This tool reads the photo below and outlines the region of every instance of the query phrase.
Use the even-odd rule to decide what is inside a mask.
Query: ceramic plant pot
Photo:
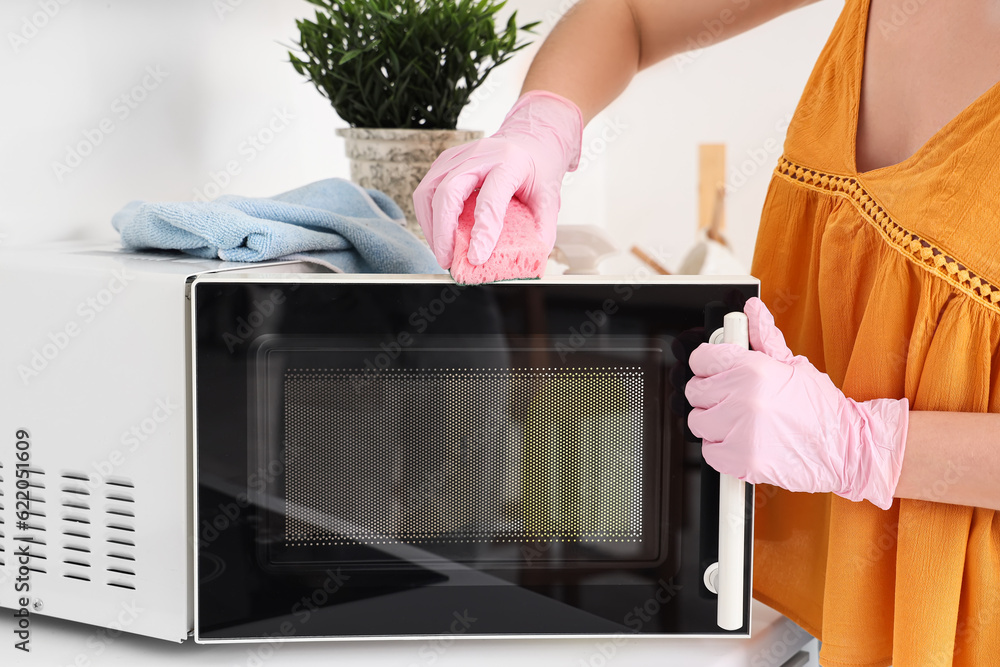
[[[423,235],[414,215],[412,194],[439,154],[449,148],[481,138],[484,134],[480,131],[451,130],[342,128],[337,130],[337,134],[345,139],[346,151],[351,167],[351,180],[362,187],[380,190],[391,197],[405,213],[407,228],[423,241]]]

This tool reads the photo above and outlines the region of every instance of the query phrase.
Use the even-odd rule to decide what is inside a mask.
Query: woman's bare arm
[[[554,92],[575,102],[583,113],[585,124],[623,91],[637,72],[673,55],[722,41],[815,0],[580,0],[559,22],[540,49],[527,75],[522,92],[538,89]]]
[[[895,497],[988,508],[1000,511],[1000,414],[915,411],[911,410],[902,470],[895,493]]]

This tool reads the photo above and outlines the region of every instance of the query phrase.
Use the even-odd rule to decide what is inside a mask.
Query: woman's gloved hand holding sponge
[[[692,432],[703,439],[703,456],[713,468],[752,483],[767,483],[798,492],[831,492],[854,501],[868,500],[883,510],[891,506],[900,475],[908,428],[908,399],[880,399],[858,402],[846,397],[826,374],[819,371],[805,357],[792,355],[768,310],[760,300],[752,297],[743,309],[748,317],[751,350],[728,344],[701,344],[688,359],[694,376],[686,385],[685,393],[693,408],[687,421]]]
[[[583,120],[581,111],[573,102],[548,91],[530,91],[519,98],[495,135],[447,150],[437,159],[414,193],[415,212],[426,239],[442,267],[462,274],[472,282],[541,275],[530,271],[544,271],[545,261],[555,242],[562,181],[565,174],[577,167],[581,151]],[[478,189],[474,202],[474,220],[466,243],[456,244],[459,221],[468,201]],[[502,235],[506,217],[511,225],[535,224],[533,230],[518,229]],[[534,215],[531,221],[517,203],[507,212],[512,199],[518,200]],[[540,269],[536,267],[538,255],[542,257]],[[455,258],[466,251],[468,259]]]

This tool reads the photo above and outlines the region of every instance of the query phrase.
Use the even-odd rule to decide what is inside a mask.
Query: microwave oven
[[[4,252],[0,265],[0,290],[6,305],[0,390],[0,605],[174,641],[233,642],[432,637],[657,636],[748,637],[751,586],[753,487],[711,470],[672,403],[675,340],[684,333],[746,344],[737,313],[760,286],[752,277],[566,276],[474,286],[459,286],[448,277],[318,273],[306,263],[234,264],[166,252],[132,252],[109,246],[69,244]]]

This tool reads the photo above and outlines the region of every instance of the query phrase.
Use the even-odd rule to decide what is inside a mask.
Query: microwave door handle
[[[724,630],[737,630],[744,626],[744,595],[746,508],[746,482],[730,475],[720,474],[718,565],[716,587],[718,595],[717,604],[717,625]],[[741,312],[732,312],[725,315],[723,327],[712,334],[709,342],[738,344],[749,350],[748,323],[746,315]]]

